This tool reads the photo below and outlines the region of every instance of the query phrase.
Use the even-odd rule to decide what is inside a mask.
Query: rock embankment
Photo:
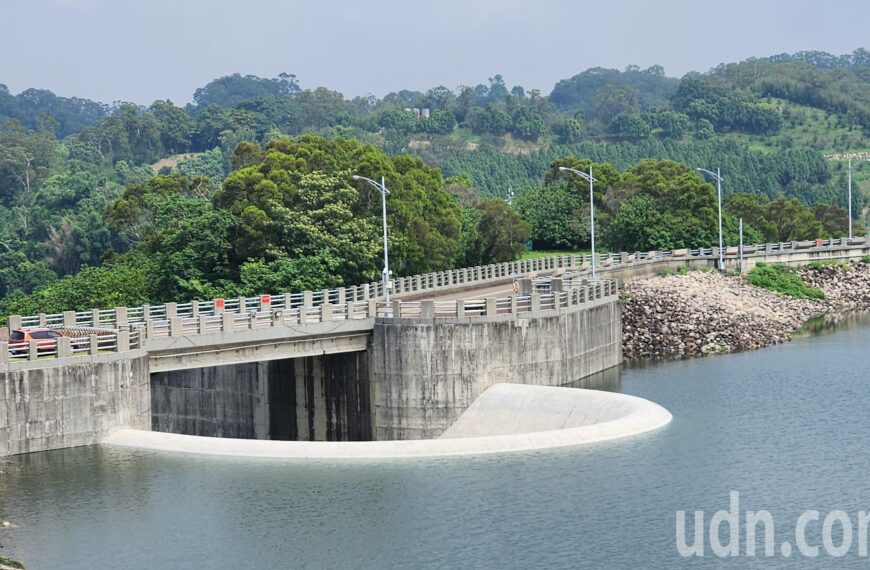
[[[870,265],[862,263],[800,268],[799,273],[809,285],[822,289],[827,297],[823,300],[809,300],[795,299],[749,285],[743,278],[712,272],[690,272],[684,275],[657,276],[636,281],[627,286],[623,294],[623,349],[626,358],[656,357],[673,358],[749,350],[769,346],[790,340],[791,336],[808,319],[828,313],[837,313],[870,309]]]

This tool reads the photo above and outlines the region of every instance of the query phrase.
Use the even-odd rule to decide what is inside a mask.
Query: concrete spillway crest
[[[164,451],[227,456],[297,459],[381,459],[450,456],[504,453],[580,445],[636,435],[656,429],[669,423],[673,416],[664,408],[643,398],[615,393],[582,389],[504,384],[498,384],[486,390],[439,439],[425,440],[380,441],[366,442],[304,442],[213,438],[133,430],[120,430],[105,438],[104,444]]]

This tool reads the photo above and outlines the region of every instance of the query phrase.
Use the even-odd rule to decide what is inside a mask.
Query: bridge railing
[[[146,321],[130,324],[129,329],[115,330],[96,328],[71,327],[61,328],[65,336],[56,338],[25,341],[0,341],[0,364],[4,364],[120,352],[144,348],[148,338],[156,338],[221,333],[272,327],[290,327],[307,324],[380,317],[417,318],[465,318],[517,313],[524,313],[564,308],[617,294],[616,281],[606,280],[591,283],[575,275],[565,279],[539,279],[535,291],[531,295],[451,301],[395,301],[388,304],[374,299],[336,304],[326,304],[240,313],[200,314],[196,317],[188,316],[176,316],[169,319],[152,318]]]
[[[89,334],[77,336],[62,336],[55,339],[44,339],[24,341],[6,340],[0,341],[0,364],[40,361],[46,359],[66,358],[97,355],[102,353],[123,352],[143,348],[144,339],[139,330],[125,331],[111,331],[107,330],[96,335],[93,331]]]
[[[554,279],[539,283],[540,287],[533,294],[446,301],[396,301],[388,305],[380,301],[377,305],[377,315],[381,317],[389,316],[401,318],[463,318],[534,312],[544,310],[562,309],[617,295],[618,291],[616,280],[606,280],[590,283],[585,277],[582,281],[578,279],[571,284],[563,279]],[[559,281],[561,286],[567,289],[551,291],[550,286]]]
[[[384,290],[382,281],[328,290],[261,295],[257,296],[144,306],[131,308],[97,309],[83,311],[8,317],[9,328],[81,326],[118,329],[150,321],[158,328],[176,318],[197,320],[202,315],[217,316],[227,313],[242,315],[275,310],[317,312],[309,308],[327,304],[339,306],[383,298]],[[391,292],[395,297],[486,283],[538,272],[565,269],[585,270],[591,267],[593,257],[589,254],[545,257],[436,272],[420,275],[397,277],[391,281]],[[597,254],[596,267],[604,272],[630,264],[647,263],[671,259],[713,259],[718,257],[718,247],[666,251],[603,253]],[[819,250],[868,246],[867,238],[839,238],[808,241],[744,245],[743,256],[748,257],[792,251]],[[737,247],[729,246],[723,254],[732,259],[738,255]]]

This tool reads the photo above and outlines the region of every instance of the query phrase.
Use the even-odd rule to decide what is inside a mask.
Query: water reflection
[[[615,392],[619,392],[621,388],[621,384],[622,366],[615,366],[608,369],[565,385],[568,387],[599,390]]]
[[[847,330],[870,325],[870,312],[863,312],[832,313],[823,315],[807,320],[795,334],[795,338],[799,338],[809,336],[816,336],[833,332],[840,330]]]

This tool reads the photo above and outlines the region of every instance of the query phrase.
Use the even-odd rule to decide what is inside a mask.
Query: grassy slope
[[[836,116],[828,114],[824,111],[778,99],[769,99],[769,104],[780,110],[785,118],[780,132],[774,135],[753,135],[734,133],[726,135],[753,149],[767,152],[783,148],[813,148],[826,155],[848,152],[870,151],[870,143],[864,135],[859,127],[850,128],[841,126]]]

